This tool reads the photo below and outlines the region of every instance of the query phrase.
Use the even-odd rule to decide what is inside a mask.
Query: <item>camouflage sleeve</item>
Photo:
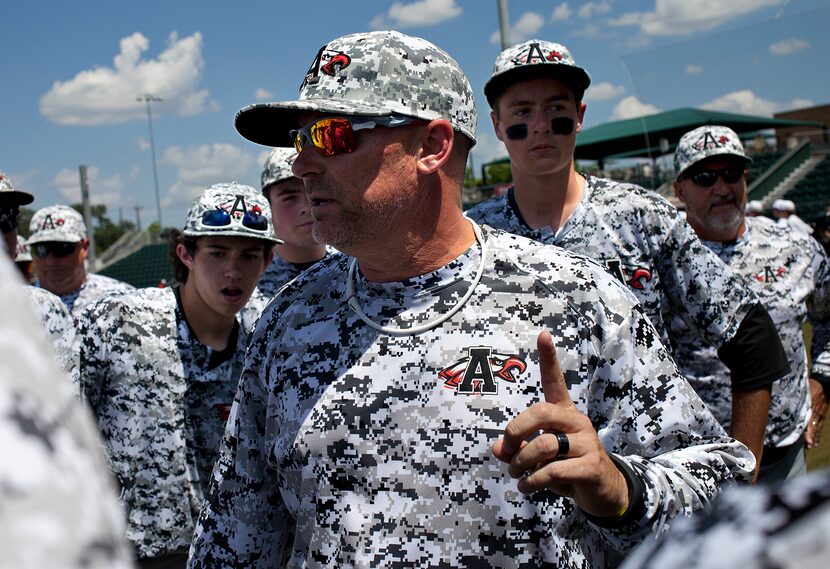
[[[732,339],[751,306],[759,302],[756,296],[733,271],[722,262],[716,254],[702,243],[692,229],[675,210],[658,217],[665,220],[660,228],[655,215],[652,219],[653,226],[648,229],[661,240],[654,254],[670,300],[673,313],[681,317],[711,345],[719,348],[725,342]]]
[[[631,316],[606,343],[602,355],[603,364],[597,370],[598,378],[607,377],[607,384],[612,385],[622,377],[627,390],[618,400],[618,408],[610,409],[597,402],[598,415],[590,417],[594,423],[605,421],[598,433],[607,450],[615,454],[638,474],[644,485],[643,507],[638,512],[630,512],[613,527],[600,529],[619,550],[628,550],[651,533],[660,535],[665,532],[675,518],[689,515],[705,506],[722,488],[737,479],[750,480],[756,460],[744,445],[729,437],[687,381],[680,375],[672,358],[659,342],[657,332],[637,306]],[[609,393],[600,396],[610,401]]]
[[[108,357],[107,352],[111,345],[112,339],[107,336],[107,319],[102,309],[106,304],[106,299],[89,305],[80,312],[77,318],[77,342],[79,357],[79,375],[80,393],[94,411],[101,402],[108,375]],[[113,329],[118,329],[117,324]]]
[[[275,471],[269,463],[269,450],[266,445],[268,391],[263,377],[267,377],[267,365],[251,365],[251,353],[263,348],[262,342],[252,342],[246,357],[246,368],[242,375],[228,421],[220,455],[213,472],[208,494],[195,529],[188,565],[189,568],[223,568],[230,567],[261,568],[278,566],[286,533],[291,531],[290,517],[282,501]]]
[[[812,326],[811,359],[811,374],[821,378],[823,383],[830,382],[830,262],[821,245],[813,239],[809,239],[812,249],[814,288],[811,295],[807,299],[808,319]]]

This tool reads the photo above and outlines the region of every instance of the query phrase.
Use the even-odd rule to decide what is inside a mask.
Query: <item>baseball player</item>
[[[269,206],[262,194],[249,186],[231,183],[211,186],[192,203],[182,232],[174,232],[177,280],[182,284],[176,287],[140,289],[127,294],[105,297],[88,306],[79,317],[81,384],[104,439],[112,468],[118,480],[128,515],[127,537],[134,544],[140,567],[183,567],[198,511],[216,455],[239,378],[248,330],[238,315],[248,301],[276,243]]]
[[[278,291],[254,330],[221,453],[191,548],[190,567],[356,566],[399,567],[535,566],[602,567],[608,542],[624,549],[702,505],[735,477],[750,478],[755,462],[747,447],[727,437],[678,370],[631,294],[597,264],[562,250],[475,224],[461,214],[461,188],[476,121],[474,95],[464,74],[451,57],[428,41],[391,31],[342,36],[320,48],[301,87],[299,100],[250,106],[237,114],[236,127],[243,136],[260,144],[297,147],[294,174],[303,179],[314,219],[314,237],[346,253],[326,258]]]
[[[762,301],[775,322],[786,351],[793,373],[774,384],[759,480],[778,481],[806,472],[804,451],[805,435],[809,446],[817,446],[827,409],[827,393],[830,388],[830,265],[821,245],[809,236],[779,225],[767,217],[746,217],[748,157],[738,136],[730,128],[706,125],[687,133],[680,139],[675,155],[676,180],[673,185],[677,196],[685,205],[689,223],[708,247],[737,274],[741,275]],[[722,424],[729,425],[730,393],[728,371],[720,362],[714,349],[700,341],[683,321],[671,321],[676,330],[671,334],[677,338],[676,358],[684,373]],[[808,319],[814,329],[809,365],[801,327]]]
[[[75,328],[73,319],[61,299],[46,290],[25,285],[25,280],[19,280],[25,291],[30,307],[38,317],[59,362],[77,390],[78,372],[77,352],[75,345]],[[17,260],[16,255],[19,250],[19,239],[17,233],[20,215],[19,207],[33,202],[34,198],[31,194],[15,189],[11,181],[4,173],[0,171],[0,231],[9,258]]]
[[[717,351],[731,372],[733,396],[731,435],[748,445],[757,456],[762,450],[772,382],[784,376],[790,368],[768,313],[750,291],[699,240],[669,201],[638,186],[578,173],[573,165],[576,135],[581,129],[586,107],[581,98],[591,82],[586,71],[578,66],[564,45],[532,39],[503,51],[497,58],[492,75],[484,87],[497,137],[504,142],[510,157],[514,184],[505,194],[475,206],[466,215],[479,222],[547,244],[557,245],[599,261],[635,294],[666,346],[678,343],[666,333],[671,315],[679,315]]]
[[[275,248],[273,260],[260,279],[257,289],[270,299],[285,284],[329,254],[325,245],[315,242],[311,232],[313,219],[310,213],[310,207],[306,199],[302,181],[295,177],[292,171],[292,166],[297,155],[296,150],[287,148],[274,148],[265,163],[261,176],[261,188],[269,202],[274,219],[275,233],[284,243]]]
[[[78,404],[66,379],[54,362],[41,356],[50,349],[34,317],[29,310],[24,287],[19,284],[19,272],[4,255],[0,255],[0,294],[5,304],[0,314],[0,445],[3,455],[0,465],[0,549],[3,566],[18,569],[64,568],[69,569],[127,569],[133,567],[129,547],[124,536],[124,516],[119,504],[101,452],[100,441],[87,410]]]
[[[30,235],[28,242],[33,258],[34,270],[38,281],[36,285],[60,297],[74,318],[90,302],[104,295],[132,290],[132,286],[112,278],[87,272],[85,265],[89,244],[83,217],[71,207],[60,205],[54,205],[39,210],[34,214],[30,222]]]

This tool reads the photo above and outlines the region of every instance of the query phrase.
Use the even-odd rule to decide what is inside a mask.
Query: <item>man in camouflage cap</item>
[[[132,286],[112,278],[87,272],[85,264],[88,254],[89,242],[83,217],[73,208],[62,205],[54,205],[39,210],[34,214],[30,222],[30,235],[28,242],[33,258],[34,271],[37,278],[36,285],[60,297],[74,318],[90,302],[104,295],[132,290]]]
[[[254,292],[259,277],[271,259],[271,250],[276,242],[268,201],[254,188],[234,183],[213,185],[201,194],[190,207],[184,229],[171,234],[171,255],[179,286],[163,288],[152,287],[98,300],[87,307],[79,317],[81,380],[83,393],[96,416],[128,514],[127,536],[134,546],[141,567],[184,567],[193,527],[217,453],[240,373],[249,327],[240,314]]]
[[[813,228],[796,214],[796,208],[795,204],[792,200],[784,199],[776,199],[771,206],[773,217],[779,226],[789,227],[796,231],[810,236],[813,232]]]
[[[466,213],[476,221],[547,244],[556,245],[599,261],[637,297],[666,347],[677,343],[667,332],[671,317],[680,316],[717,352],[732,374],[733,401],[731,434],[757,453],[761,451],[769,406],[770,384],[790,371],[773,324],[759,300],[700,242],[678,212],[662,197],[641,187],[576,172],[574,154],[577,133],[581,131],[586,108],[582,98],[591,81],[586,71],[577,65],[571,52],[561,44],[533,39],[504,50],[497,58],[492,75],[484,87],[497,137],[504,143],[511,160],[513,186],[503,195],[475,206]]]
[[[755,463],[746,447],[728,438],[682,377],[634,300],[618,282],[586,259],[471,223],[461,212],[461,188],[475,129],[474,97],[464,73],[449,55],[426,41],[391,31],[349,35],[329,42],[318,53],[301,88],[299,100],[245,108],[237,117],[238,131],[257,143],[294,144],[300,152],[293,167],[310,199],[314,238],[343,250],[306,271],[278,292],[254,329],[222,450],[191,548],[190,567],[359,566],[447,567],[455,565],[601,567],[607,539],[624,548],[707,502],[722,482],[750,475]]]
[[[19,281],[24,287],[31,308],[38,316],[58,360],[65,370],[67,375],[77,388],[78,373],[76,348],[74,344],[75,332],[74,322],[66,307],[57,296],[43,289],[27,286],[30,282],[24,278]],[[17,233],[20,215],[19,206],[30,204],[34,199],[31,194],[15,189],[11,181],[4,173],[0,171],[0,229],[8,258],[16,261],[21,241]]]
[[[269,299],[285,284],[329,254],[325,245],[316,242],[311,233],[313,219],[310,213],[310,204],[306,198],[302,181],[294,176],[292,169],[297,153],[295,149],[277,147],[272,150],[263,168],[261,176],[261,188],[269,202],[274,220],[275,234],[284,242],[275,248],[273,260],[259,280],[258,289]]]
[[[753,289],[774,319],[793,373],[774,384],[759,476],[760,481],[774,482],[806,472],[804,449],[805,435],[808,446],[817,447],[827,409],[827,394],[830,387],[830,266],[822,246],[812,238],[779,226],[768,217],[746,217],[748,158],[737,134],[727,127],[707,125],[686,133],[680,140],[675,155],[676,180],[673,185],[677,196],[685,205],[687,220],[706,245]],[[696,334],[682,321],[672,321],[673,337],[677,337],[676,361],[719,420],[726,426],[730,420],[729,371],[719,362],[714,348],[699,341]],[[801,327],[809,320],[812,325],[811,357],[808,361]]]
[[[38,569],[57,567],[69,569],[128,569],[133,567],[129,547],[124,536],[124,517],[101,451],[101,443],[89,413],[73,396],[69,383],[54,363],[39,356],[49,349],[30,311],[16,269],[7,258],[0,254],[0,297],[5,302],[0,317],[0,446],[3,452],[0,468],[0,546],[3,567],[19,569]]]

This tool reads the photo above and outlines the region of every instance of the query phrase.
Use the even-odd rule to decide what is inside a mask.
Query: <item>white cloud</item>
[[[397,2],[390,7],[386,14],[380,14],[373,19],[370,24],[373,29],[394,28],[404,28],[420,26],[432,26],[454,18],[462,14],[463,9],[457,5],[455,0],[419,0],[408,4]]]
[[[578,37],[583,37],[589,39],[595,39],[599,38],[603,36],[603,32],[599,26],[592,23],[588,23],[581,28],[573,32],[572,35]]]
[[[108,177],[102,177],[99,168],[95,166],[87,166],[87,179],[89,187],[89,194],[91,205],[106,205],[110,210],[124,204],[122,192],[125,185],[123,177],[119,174]],[[80,174],[78,169],[62,169],[53,177],[52,184],[63,197],[66,204],[71,205],[81,202]]]
[[[625,87],[619,85],[615,85],[608,82],[601,82],[590,86],[585,95],[585,101],[601,101],[610,100],[622,96],[626,91]]]
[[[579,18],[587,19],[606,13],[611,10],[610,2],[606,1],[599,2],[586,2],[578,11]]]
[[[774,55],[779,56],[786,56],[807,49],[810,45],[808,41],[797,38],[793,38],[788,40],[784,40],[774,43],[769,46],[769,52]]]
[[[704,109],[763,116],[771,116],[776,112],[803,108],[812,106],[816,103],[809,99],[798,98],[786,103],[780,103],[764,99],[749,90],[741,90],[725,94],[700,106]]]
[[[770,116],[777,110],[778,106],[775,102],[766,100],[756,95],[751,90],[739,90],[721,96],[700,106],[704,109],[753,115]]]
[[[136,139],[136,143],[139,149],[143,151],[151,149],[151,145],[147,139],[143,137],[138,137],[140,138]]]
[[[614,108],[609,120],[621,120],[634,118],[658,113],[659,109],[653,105],[639,101],[635,96],[629,96],[622,99]]]
[[[216,143],[183,148],[176,146],[168,148],[164,153],[163,162],[177,168],[177,178],[161,201],[163,207],[186,206],[201,192],[212,184],[233,181],[245,182],[251,168],[255,163],[255,156],[233,145],[222,143]],[[258,174],[255,180],[246,183],[253,184],[258,183]]]
[[[789,0],[731,0],[727,2],[720,0],[656,0],[654,12],[635,12],[624,14],[617,18],[608,21],[609,25],[623,26],[638,25],[643,33],[654,36],[680,36],[710,29],[762,9],[785,4]]]
[[[544,26],[545,22],[544,18],[539,14],[532,12],[526,12],[520,18],[513,27],[509,27],[508,32],[507,45],[514,45],[531,38]],[[500,45],[500,31],[495,31],[490,38],[490,43],[496,45]]]
[[[55,81],[49,91],[40,100],[40,112],[55,123],[73,125],[95,125],[119,123],[135,119],[146,119],[146,106],[135,99],[139,96],[148,93],[161,97],[164,101],[153,105],[154,112],[176,113],[181,116],[193,115],[210,110],[218,110],[218,104],[212,100],[208,91],[198,88],[204,64],[202,56],[202,35],[198,32],[180,40],[175,32],[170,35],[165,50],[155,59],[142,59],[142,54],[149,49],[149,39],[137,32],[120,40],[120,52],[114,58],[112,67],[96,67],[80,72],[73,78],[65,82]]]
[[[699,74],[703,71],[703,67],[694,64],[690,64],[685,67],[685,73],[689,75],[695,75]]]
[[[567,2],[563,2],[563,3],[557,6],[552,13],[551,18],[551,22],[560,22],[569,20],[572,14],[572,11]]]
[[[257,88],[254,93],[254,99],[258,101],[266,101],[274,99],[274,93],[262,88]]]

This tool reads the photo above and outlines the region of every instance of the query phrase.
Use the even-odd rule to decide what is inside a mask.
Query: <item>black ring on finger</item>
[[[565,459],[570,449],[570,445],[568,436],[563,433],[557,433],[556,436],[558,448],[556,459]]]

